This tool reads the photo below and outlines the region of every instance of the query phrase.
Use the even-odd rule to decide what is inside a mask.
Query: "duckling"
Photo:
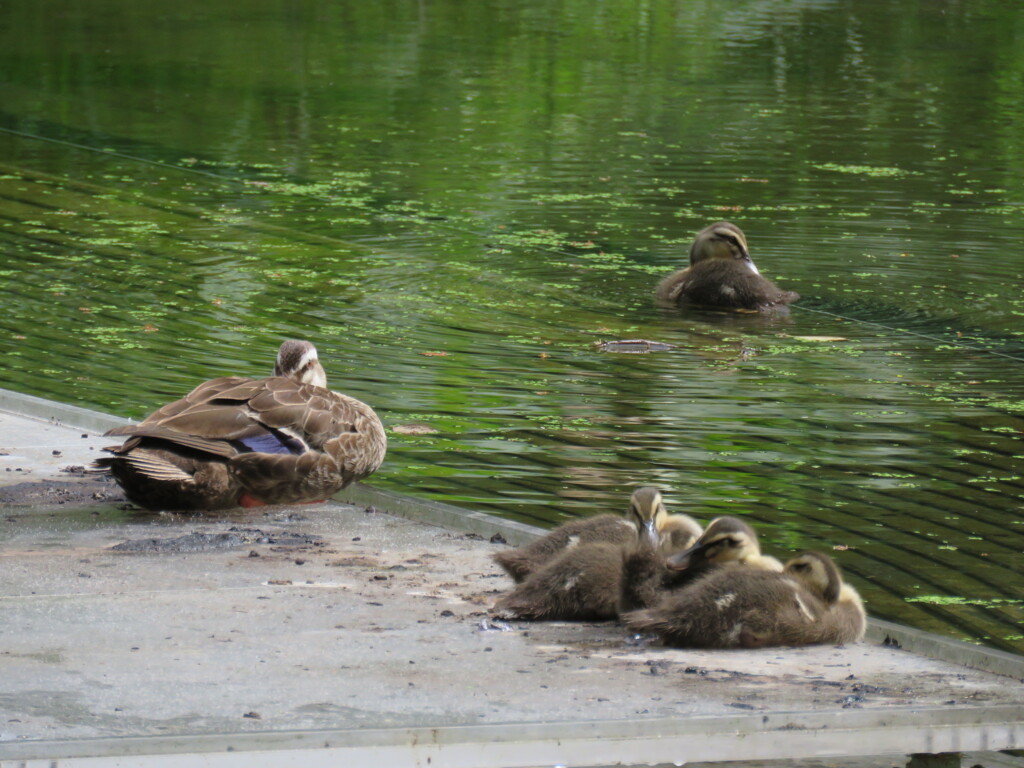
[[[321,500],[374,471],[381,465],[386,451],[386,438],[382,423],[370,407],[356,399],[328,390],[326,376],[313,343],[288,339],[280,346],[272,378],[225,377],[202,383],[183,398],[159,409],[138,424],[116,428],[105,433],[129,438],[121,445],[105,449],[114,456],[98,459],[94,465],[111,473],[131,501],[149,509],[212,509]]]
[[[505,618],[564,620],[611,620],[617,618],[625,549],[629,544],[606,542],[592,542],[565,549],[533,572],[510,593],[497,601],[494,608],[495,615]],[[660,548],[669,553],[686,548],[696,540],[700,533],[700,526],[687,516],[677,515],[664,526],[673,530],[667,536],[663,527],[661,539],[638,527],[636,538],[643,542],[643,546],[655,551]]]
[[[592,542],[564,550],[532,573],[516,586],[514,590],[497,601],[492,611],[493,615],[506,619],[602,621],[615,619],[618,615],[617,607],[622,567],[621,543]]]
[[[799,300],[799,294],[791,291],[782,291],[759,273],[750,256],[745,236],[738,226],[722,220],[707,227],[698,233],[690,249],[690,265],[667,276],[657,285],[656,298],[659,304],[670,306],[693,306],[747,312],[764,312]]]
[[[822,553],[806,552],[790,561],[783,572],[743,568],[715,569],[687,587],[666,597],[657,607],[624,614],[623,620],[632,631],[657,633],[666,644],[679,647],[749,648],[773,645],[797,645],[852,642],[862,639],[866,620],[860,599],[855,590],[842,582],[838,568]]]
[[[688,549],[669,557],[666,564],[671,570],[684,571],[702,567],[706,564],[716,565],[737,564],[761,570],[782,571],[784,566],[778,559],[761,553],[756,531],[748,524],[739,518],[726,516],[713,519],[699,539]]]
[[[640,534],[655,542],[657,547],[666,547],[674,551],[681,548],[677,542],[681,540],[691,540],[695,529],[699,536],[700,526],[686,515],[668,515],[659,490],[652,487],[640,487],[633,492],[625,517],[604,514],[565,523],[534,542],[519,548],[496,553],[493,558],[516,583],[520,583],[533,572],[566,549],[582,544],[602,542],[616,544],[633,544]]]
[[[721,517],[713,520],[695,543],[687,549],[669,557],[641,544],[626,554],[621,581],[619,612],[624,613],[656,605],[666,593],[684,587],[713,568],[724,565],[737,564],[759,569],[781,571],[783,566],[777,559],[761,554],[756,533],[752,527],[736,517]]]
[[[840,570],[833,560],[822,552],[806,551],[786,562],[784,572],[794,577],[822,600],[827,609],[812,625],[799,627],[797,632],[792,632],[792,628],[782,628],[772,644],[791,645],[814,644],[840,644],[862,641],[866,630],[867,618],[862,599],[855,588],[844,582]],[[758,639],[756,635],[751,635],[751,641]]]

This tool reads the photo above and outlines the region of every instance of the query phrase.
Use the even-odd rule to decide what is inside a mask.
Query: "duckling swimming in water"
[[[657,607],[624,614],[623,620],[632,631],[657,633],[666,644],[678,647],[749,648],[776,645],[838,644],[862,640],[867,620],[859,596],[853,588],[843,583],[839,570],[827,556],[816,552],[805,552],[788,562],[783,572],[737,567],[715,569],[687,587],[669,595]]]
[[[654,606],[669,592],[686,586],[715,567],[730,564],[736,564],[762,570],[782,571],[782,563],[775,558],[761,554],[756,531],[749,525],[737,517],[721,517],[713,520],[696,542],[687,549],[669,557],[641,544],[626,555],[622,573],[619,606],[620,613]]]
[[[510,593],[497,601],[494,608],[495,614],[504,618],[564,620],[608,620],[617,618],[625,547],[636,547],[639,541],[652,551],[672,552],[685,549],[697,539],[701,532],[700,525],[686,515],[672,515],[658,530],[656,509],[664,509],[658,492],[652,488],[643,488],[634,493],[634,503],[639,503],[644,522],[634,519],[635,533],[632,542],[592,542],[565,549],[535,570]]]
[[[659,284],[656,290],[656,299],[659,304],[670,306],[691,306],[750,312],[760,312],[787,305],[799,299],[799,294],[791,291],[782,291],[759,273],[750,256],[745,236],[739,228],[730,222],[720,221],[707,227],[698,233],[690,249],[690,265],[667,276]]]
[[[686,547],[678,541],[691,541],[696,530],[696,536],[700,535],[700,526],[686,515],[669,515],[657,488],[642,487],[635,490],[631,496],[630,504],[625,516],[605,514],[568,522],[551,531],[543,537],[525,546],[495,554],[493,558],[516,583],[520,583],[532,573],[568,548],[590,543],[633,544],[639,535],[647,536],[660,548],[676,551]]]

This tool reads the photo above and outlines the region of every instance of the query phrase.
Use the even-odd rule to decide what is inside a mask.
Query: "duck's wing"
[[[259,423],[276,434],[289,436],[305,444],[309,450],[300,454],[244,453],[232,461],[232,469],[255,496],[268,501],[277,498],[325,498],[351,483],[374,472],[383,461],[386,450],[386,438],[383,425],[370,407],[358,400],[311,385],[284,386],[277,380],[248,404]]]
[[[124,453],[137,446],[142,438],[149,438],[178,446],[228,459],[233,457],[239,453],[239,449],[230,442],[221,439],[211,438],[180,431],[160,425],[139,424],[127,427],[119,428],[117,433],[132,438],[114,451],[118,453]]]
[[[141,423],[145,424],[160,423],[164,420],[219,397],[225,393],[258,381],[244,377],[223,377],[204,382],[195,387],[191,392],[184,397],[161,407],[146,417]]]
[[[301,453],[307,449],[303,441],[290,434],[280,434],[261,421],[259,411],[249,404],[273,389],[271,382],[286,382],[294,390],[297,386],[283,379],[250,379],[231,377],[203,383],[187,396],[159,409],[138,424],[115,428],[105,434],[136,438],[125,443],[121,450],[127,450],[138,444],[138,439],[150,438],[229,459],[240,452],[251,451],[270,453]],[[285,386],[282,391],[291,392]]]
[[[298,385],[286,379],[270,379],[265,389],[247,402],[253,417],[267,428],[283,432],[300,440],[311,449],[329,453],[339,461],[347,464],[358,458],[376,460],[375,469],[383,459],[386,443],[383,426],[373,409],[357,399],[313,385]]]

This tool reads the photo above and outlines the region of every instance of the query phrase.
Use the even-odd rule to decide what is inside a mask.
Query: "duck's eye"
[[[802,572],[810,569],[810,565],[806,563],[796,563],[792,565],[793,570]]]
[[[737,539],[729,537],[722,540],[728,547],[733,548],[739,547],[742,543]]]

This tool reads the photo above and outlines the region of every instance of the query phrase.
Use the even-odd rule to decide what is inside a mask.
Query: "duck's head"
[[[627,518],[636,525],[641,537],[647,539],[653,546],[657,546],[659,542],[659,532],[668,518],[668,514],[659,490],[653,487],[639,487],[632,493],[627,514]]]
[[[744,234],[740,228],[730,222],[722,221],[713,224],[700,231],[697,235],[690,249],[690,261],[691,265],[710,259],[736,260],[744,264],[754,273],[759,273],[750,256],[746,239]]]
[[[843,580],[839,569],[832,559],[823,553],[815,551],[806,551],[791,559],[785,564],[784,572],[793,576],[814,593],[820,595],[825,602],[830,604],[838,601],[843,585]]]
[[[317,350],[312,343],[302,340],[288,340],[282,343],[278,353],[274,369],[274,375],[288,378],[301,384],[309,384],[326,388],[327,384],[326,374],[318,358]]]
[[[731,517],[721,517],[713,520],[693,546],[686,550],[670,557],[667,562],[668,566],[675,570],[686,570],[709,564],[718,565],[731,562],[746,562],[760,557],[760,550],[756,533],[753,528],[739,518]]]

